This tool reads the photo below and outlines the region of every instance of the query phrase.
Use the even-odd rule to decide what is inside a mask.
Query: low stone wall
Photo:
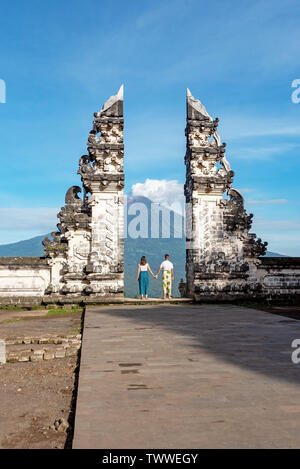
[[[67,294],[62,292],[61,272],[62,268],[61,264],[57,263],[53,263],[52,259],[45,257],[0,257],[0,306],[9,305],[14,306],[29,307],[41,305],[57,305],[88,304],[102,302],[106,303],[110,301],[115,302],[122,302],[124,299],[124,294],[122,293],[96,294],[91,293],[87,294],[80,292],[69,293]],[[57,293],[52,292],[54,283],[61,292]],[[114,275],[110,274],[111,280]]]
[[[28,303],[29,305],[39,304],[39,299],[43,296],[45,291],[51,280],[51,267],[49,264],[48,259],[37,257],[0,257],[0,304],[20,304],[24,305]]]
[[[300,299],[300,257],[288,257],[284,258],[278,257],[263,257],[257,271],[257,280],[262,286],[262,296],[268,300],[272,300],[290,302],[298,302]]]
[[[208,274],[202,274],[194,277],[199,281],[194,290],[193,299],[197,302],[232,302],[244,300],[279,302],[294,304],[300,302],[300,257],[260,257],[258,265],[249,272],[243,273],[239,275],[231,276],[230,280],[234,279],[235,283],[231,286],[225,274],[217,272],[212,272]],[[183,297],[186,293],[186,283],[182,279],[178,287]]]
[[[6,350],[6,363],[25,362],[35,362],[45,360],[49,360],[77,355],[78,351],[81,346],[81,334],[64,336],[50,335],[48,334],[41,337],[35,337],[31,336],[10,338],[5,340]]]
[[[45,304],[90,304],[102,302],[107,303],[111,302],[122,303],[124,299],[123,295],[117,295],[113,298],[105,296],[92,295],[72,295],[44,294],[52,280],[51,266],[48,258],[38,257],[0,257],[0,305],[19,305],[23,307]],[[260,287],[254,289],[249,298],[249,291],[243,289],[246,274],[240,274],[241,278],[236,281],[241,288],[239,292],[235,291],[231,294],[230,286],[223,291],[218,287],[219,283],[226,283],[227,278],[222,279],[222,273],[213,273],[201,276],[201,283],[204,288],[211,284],[216,285],[215,291],[211,290],[210,294],[205,294],[205,291],[200,294],[195,292],[194,299],[198,301],[231,301],[243,299],[260,299],[272,301],[297,302],[300,300],[300,257],[261,257],[257,270],[252,272],[252,282]],[[181,282],[181,294],[186,295],[185,283]]]

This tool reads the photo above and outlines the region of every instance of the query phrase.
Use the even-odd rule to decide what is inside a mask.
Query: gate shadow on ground
[[[194,305],[189,305],[127,306],[93,307],[88,308],[93,312],[115,316],[125,317],[134,322],[140,327],[140,323],[162,327],[169,332],[187,336],[186,347],[199,347],[209,353],[217,356],[221,360],[266,376],[295,383],[300,383],[300,363],[297,365],[292,362],[291,355],[294,350],[291,346],[293,340],[300,337],[300,321],[295,320],[252,309],[231,305]],[[201,366],[201,359],[198,365]]]

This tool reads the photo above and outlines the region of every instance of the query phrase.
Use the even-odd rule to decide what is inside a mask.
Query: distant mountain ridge
[[[127,225],[130,235],[138,236],[139,233],[148,236],[135,238],[127,236],[124,241],[125,279],[125,294],[129,297],[135,297],[138,293],[138,285],[136,279],[137,265],[142,255],[145,255],[155,275],[160,264],[164,259],[164,254],[168,253],[174,265],[175,276],[174,281],[173,296],[179,296],[178,287],[181,278],[185,278],[185,240],[183,228],[183,217],[177,214],[170,212],[167,208],[163,208],[164,215],[156,215],[151,217],[151,206],[154,211],[160,207],[156,204],[153,206],[151,201],[144,197],[127,197]],[[42,241],[46,235],[42,235],[14,243],[4,245],[0,245],[0,257],[39,257],[44,255],[43,250]],[[155,280],[150,275],[150,296],[158,297],[162,295],[161,283],[161,279]],[[289,257],[273,252],[267,252],[266,257]],[[162,237],[162,233],[170,233],[170,237]],[[154,233],[159,237],[154,238],[150,236]],[[141,211],[145,212],[142,217]]]
[[[2,245],[0,245],[0,257],[39,257],[44,255],[42,243],[43,240],[46,235],[41,235],[26,240],[22,240],[18,242]]]
[[[44,255],[42,241],[46,236],[52,236],[49,232],[48,234],[38,236],[25,240],[18,241],[18,242],[0,245],[0,257],[40,257]],[[267,251],[265,257],[291,257],[289,256],[277,253],[271,251]],[[142,241],[149,241],[140,238],[132,241],[136,242]],[[128,239],[129,238],[125,239],[125,244],[128,243]],[[153,241],[158,242],[157,238]],[[185,257],[185,251],[184,254]]]

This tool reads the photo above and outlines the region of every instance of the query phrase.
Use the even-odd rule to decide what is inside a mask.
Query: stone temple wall
[[[272,257],[267,257],[265,258],[260,258],[261,262],[257,270],[257,277],[258,281],[262,286],[261,296],[270,300],[278,302],[283,301],[293,303],[300,300],[300,257],[288,257],[284,258]]]
[[[40,300],[51,281],[51,267],[46,258],[24,257],[0,257],[0,304],[19,304],[23,306],[29,305],[40,304]]]

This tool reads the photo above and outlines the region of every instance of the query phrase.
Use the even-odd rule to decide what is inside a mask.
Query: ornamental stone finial
[[[123,115],[123,101],[124,89],[124,85],[121,85],[116,95],[111,96],[104,104],[99,112],[95,113],[95,117],[122,117]]]
[[[205,107],[201,102],[199,99],[195,99],[188,87],[187,90],[187,115],[188,119],[199,120],[205,120],[210,119],[208,120],[213,121],[212,117],[209,115]]]

